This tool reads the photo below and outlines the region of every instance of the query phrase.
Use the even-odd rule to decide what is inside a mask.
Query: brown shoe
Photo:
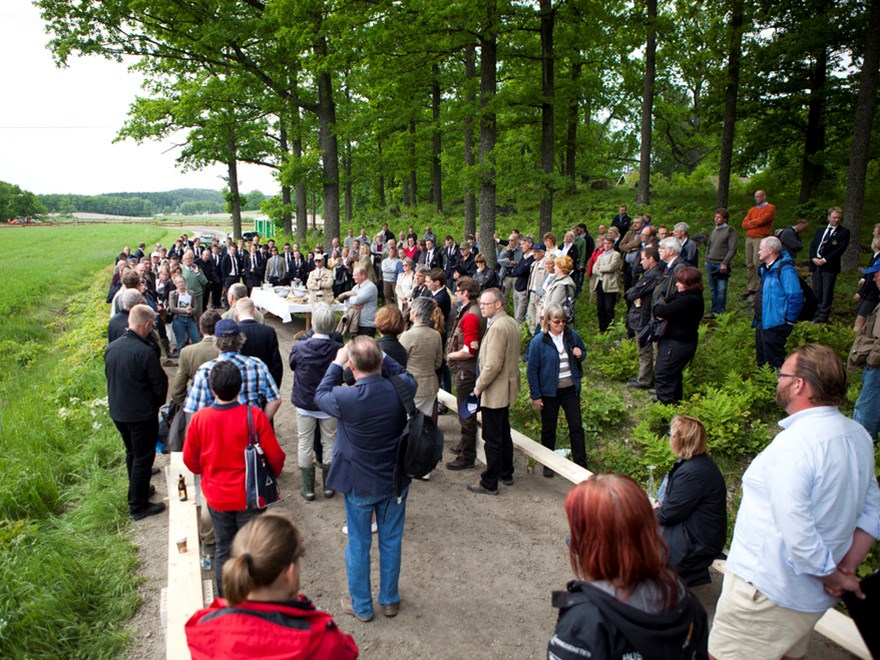
[[[385,617],[391,618],[395,617],[398,613],[400,608],[400,603],[395,603],[397,604],[380,605],[380,609]]]
[[[456,445],[454,446],[449,448],[449,451],[454,454],[458,455],[462,453],[463,449],[460,445]]]
[[[462,456],[458,456],[457,458],[450,462],[446,463],[446,469],[454,471],[469,469],[475,468],[475,463],[466,461]]]
[[[373,615],[363,616],[359,615],[353,608],[351,596],[349,595],[343,595],[340,603],[343,612],[352,615],[358,620],[365,623],[369,622],[373,619]]]

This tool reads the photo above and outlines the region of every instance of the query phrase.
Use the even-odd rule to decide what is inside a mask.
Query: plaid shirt
[[[238,399],[239,403],[260,406],[266,402],[270,402],[279,399],[280,392],[265,363],[258,358],[245,356],[235,352],[226,352],[221,354],[216,358],[205,363],[197,370],[183,407],[187,413],[194,413],[213,404],[214,396],[210,388],[208,379],[210,371],[218,361],[230,361],[236,364],[241,374],[243,383]]]

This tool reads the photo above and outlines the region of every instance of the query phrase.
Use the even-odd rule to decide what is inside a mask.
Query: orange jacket
[[[742,223],[742,228],[746,230],[746,236],[754,238],[763,238],[769,236],[772,231],[772,225],[776,212],[776,207],[772,204],[768,203],[761,208],[754,206],[749,210]]]

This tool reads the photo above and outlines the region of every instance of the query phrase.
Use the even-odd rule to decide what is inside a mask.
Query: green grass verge
[[[107,413],[103,361],[108,313],[105,299],[110,261],[123,244],[166,239],[164,229],[121,227],[90,229],[29,227],[6,230],[4,244],[17,259],[5,260],[0,306],[12,322],[0,328],[0,346],[7,357],[0,368],[0,446],[4,459],[0,464],[0,657],[118,657],[128,644],[124,626],[139,603],[136,552],[127,536],[126,478],[123,446]],[[95,282],[83,292],[83,282]]]

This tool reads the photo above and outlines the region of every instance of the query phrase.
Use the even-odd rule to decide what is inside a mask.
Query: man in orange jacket
[[[756,293],[759,285],[758,272],[761,266],[761,262],[758,256],[758,250],[761,240],[772,234],[772,224],[775,218],[776,207],[766,201],[766,194],[763,190],[759,190],[754,193],[755,205],[747,213],[742,223],[742,227],[746,232],[746,245],[745,256],[748,275],[748,289],[740,298],[744,300]]]

